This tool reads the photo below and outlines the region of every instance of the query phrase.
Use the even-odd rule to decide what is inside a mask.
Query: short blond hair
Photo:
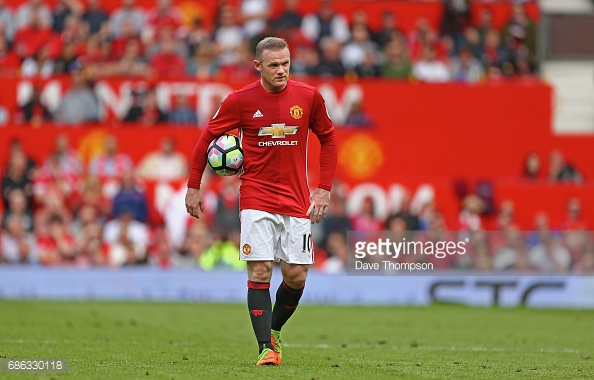
[[[256,47],[256,58],[260,63],[262,60],[262,55],[264,50],[268,50],[277,51],[282,50],[286,48],[288,49],[288,45],[286,41],[282,38],[276,37],[266,37],[259,42]]]

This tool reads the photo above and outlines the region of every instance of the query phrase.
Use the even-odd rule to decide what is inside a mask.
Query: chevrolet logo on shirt
[[[296,134],[298,127],[296,126],[285,126],[285,124],[273,124],[269,127],[261,127],[258,136],[270,136],[273,138],[284,138],[288,135],[292,135]]]

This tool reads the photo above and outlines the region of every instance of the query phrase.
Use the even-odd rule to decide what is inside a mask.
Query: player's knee
[[[272,264],[269,262],[248,262],[248,277],[250,281],[257,282],[270,282],[272,271]]]
[[[294,289],[298,289],[302,288],[305,284],[306,279],[307,275],[307,269],[300,267],[292,268],[284,273],[283,279],[288,286]]]

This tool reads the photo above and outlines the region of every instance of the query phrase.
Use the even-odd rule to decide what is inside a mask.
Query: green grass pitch
[[[179,303],[0,301],[0,358],[63,358],[71,361],[68,373],[43,373],[29,374],[0,372],[0,379],[308,379],[594,379],[594,311],[476,308],[442,305],[427,307],[346,307],[302,305],[283,330],[284,360],[280,367],[255,367],[257,349],[245,305]]]

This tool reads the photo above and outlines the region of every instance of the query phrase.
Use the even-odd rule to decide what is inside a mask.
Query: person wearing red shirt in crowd
[[[22,57],[32,57],[54,37],[54,33],[50,27],[43,25],[37,13],[33,12],[27,26],[17,31],[14,40],[14,48],[18,55]]]
[[[155,71],[159,78],[163,79],[166,78],[183,78],[186,74],[186,65],[185,61],[175,50],[174,41],[166,39],[161,42],[159,51],[154,55],[150,61],[150,65]]]
[[[19,68],[21,64],[19,57],[11,50],[9,49],[8,44],[5,38],[0,35],[0,74],[15,74]]]
[[[204,214],[204,202],[200,188],[202,175],[206,164],[206,153],[209,143],[218,136],[239,127],[245,158],[241,179],[240,196],[241,245],[240,259],[247,262],[248,274],[248,307],[252,324],[259,346],[258,365],[280,365],[282,356],[280,330],[296,308],[303,292],[309,265],[313,263],[311,224],[320,222],[327,214],[337,157],[337,149],[333,123],[329,118],[323,98],[317,88],[289,79],[290,53],[286,40],[269,36],[258,42],[254,67],[262,77],[254,83],[232,93],[225,99],[196,144],[192,158],[186,201],[187,212],[198,219],[200,210]],[[320,159],[320,182],[311,196],[307,181],[307,143],[310,129],[321,142]],[[275,305],[273,310],[269,291],[273,261],[280,262],[283,280],[277,291]]]
[[[157,0],[155,7],[147,11],[145,18],[145,29],[149,34],[149,40],[160,34],[161,28],[166,27],[173,27],[176,31],[182,25],[182,14],[179,8],[171,5],[171,0]]]

